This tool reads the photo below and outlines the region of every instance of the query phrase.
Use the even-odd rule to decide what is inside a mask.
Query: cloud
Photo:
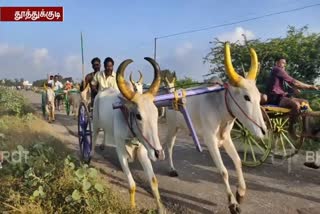
[[[233,30],[235,31],[229,32],[224,33],[219,36],[218,37],[219,40],[224,41],[234,42],[239,41],[242,45],[244,42],[244,37],[242,35],[244,34],[247,38],[247,40],[254,39],[255,37],[254,33],[252,31],[248,30],[245,29],[241,27],[238,27]]]
[[[9,79],[19,78],[23,78],[30,81],[46,78],[48,74],[56,74],[58,73],[65,77],[70,76],[76,79],[81,79],[81,57],[77,55],[73,54],[62,56],[54,57],[47,48],[43,47],[37,48],[31,48],[23,46],[19,46],[6,43],[0,43],[0,79],[8,78]]]
[[[193,47],[192,43],[188,42],[185,43],[181,46],[177,47],[175,51],[177,57],[182,57],[188,54],[192,51]]]
[[[191,42],[186,42],[175,47],[175,51],[170,55],[163,57],[159,60],[162,69],[168,69],[176,71],[178,78],[190,77],[196,80],[201,81],[203,80],[203,75],[207,73],[209,69],[208,65],[203,63],[203,58],[206,53],[205,50],[199,49],[194,46]]]
[[[64,67],[65,73],[70,76],[74,76],[77,75],[78,77],[77,73],[80,74],[81,74],[82,68],[82,64],[81,57],[78,55],[70,55],[65,58]]]
[[[49,59],[48,52],[49,51],[45,48],[41,48],[39,49],[35,49],[33,52],[33,60],[35,65],[40,65],[45,61]]]

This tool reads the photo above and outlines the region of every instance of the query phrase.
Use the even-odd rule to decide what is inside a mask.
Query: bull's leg
[[[51,117],[49,107],[49,105],[47,105],[45,106],[46,110],[47,119],[49,123],[51,122],[50,117]]]
[[[51,111],[52,114],[52,120],[55,121],[55,108],[53,104],[51,109],[52,113]]]
[[[93,136],[92,141],[92,148],[91,152],[90,157],[93,157],[95,152],[95,146],[97,142],[98,138],[99,131],[98,127],[95,126],[95,123],[93,123],[92,136]]]
[[[219,143],[218,141],[219,141],[215,135],[217,133],[212,133],[212,130],[205,130],[204,138],[204,142],[205,142],[207,146],[211,156],[223,179],[226,188],[228,199],[230,212],[233,214],[237,214],[241,212],[240,209],[239,205],[231,190],[229,182],[229,178],[227,170],[223,163],[223,161],[218,147]]]
[[[144,146],[141,146],[138,150],[137,155],[140,162],[144,170],[144,171],[148,178],[152,191],[153,194],[156,200],[158,211],[158,213],[165,213],[165,210],[161,201],[161,200],[158,188],[158,182],[156,177],[155,176],[151,162],[149,158],[148,159],[147,151]]]
[[[241,203],[246,191],[246,186],[242,170],[242,165],[241,160],[237,152],[233,143],[230,134],[229,137],[225,140],[223,145],[227,153],[232,160],[234,164],[236,171],[238,179],[238,186],[236,194],[236,199],[239,204]]]
[[[178,174],[174,166],[173,161],[173,150],[176,138],[176,136],[178,129],[174,128],[172,129],[168,129],[168,134],[166,139],[168,155],[169,156],[168,161],[169,161],[170,169],[169,175],[172,177],[177,177],[178,175]]]
[[[129,185],[130,202],[131,208],[135,208],[136,206],[135,199],[136,185],[131,173],[128,163],[127,158],[124,154],[124,150],[121,150],[121,148],[117,147],[117,153],[119,160],[120,163],[123,171],[127,177]]]

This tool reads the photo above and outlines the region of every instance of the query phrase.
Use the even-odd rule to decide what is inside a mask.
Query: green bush
[[[132,210],[119,199],[108,187],[102,179],[102,176],[97,169],[82,164],[73,157],[66,155],[71,153],[60,140],[52,136],[48,127],[44,126],[45,122],[35,117],[33,113],[28,113],[28,106],[19,92],[9,90],[0,87],[0,151],[14,151],[19,153],[20,161],[13,161],[17,160],[17,156],[6,158],[0,170],[0,213],[28,213],[32,214],[53,213],[57,214],[60,213],[118,213],[129,214],[142,213],[138,210]]]
[[[102,181],[100,173],[94,168],[83,165],[77,165],[78,161],[74,158],[68,155],[64,160],[54,148],[44,143],[35,143],[25,149],[20,145],[15,149],[22,152],[25,151],[29,154],[22,157],[21,161],[17,163],[9,161],[1,171],[0,200],[0,213],[13,211],[26,212],[32,207],[35,213],[125,213],[138,213],[138,211],[130,209],[124,205],[120,201]]]
[[[25,114],[29,112],[30,110],[25,98],[24,99],[23,95],[16,91],[2,87],[0,89],[0,115],[15,115],[20,116]]]

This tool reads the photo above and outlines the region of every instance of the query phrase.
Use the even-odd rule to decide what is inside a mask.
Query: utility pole
[[[155,36],[154,41],[154,59],[156,62],[156,58],[157,44],[157,39]]]

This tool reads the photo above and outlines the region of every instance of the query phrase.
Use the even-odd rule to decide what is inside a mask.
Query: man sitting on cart
[[[93,107],[93,102],[95,97],[97,93],[97,91],[95,90],[93,90],[91,82],[96,73],[100,71],[101,65],[101,60],[97,57],[96,57],[91,60],[91,61],[93,72],[90,73],[86,75],[84,83],[82,80],[80,88],[81,93],[89,83],[91,91],[91,107]]]
[[[113,88],[119,91],[116,80],[116,74],[113,70],[114,62],[112,58],[111,57],[107,57],[104,61],[104,71],[97,72],[91,82],[92,86],[92,89],[95,91],[102,91],[105,89],[109,88]],[[103,150],[105,146],[103,142],[100,146],[100,149]]]
[[[72,82],[66,81],[64,89],[65,90],[67,91],[72,89],[73,87],[73,86]]]
[[[112,58],[111,57],[107,57],[104,61],[104,71],[97,72],[91,82],[92,87],[94,91],[101,91],[107,88],[113,88],[117,90],[119,90],[116,82],[116,74],[113,70],[114,62]]]
[[[320,87],[303,83],[295,79],[289,75],[285,69],[286,61],[285,57],[280,57],[276,59],[276,64],[273,68],[270,74],[269,79],[267,83],[267,90],[268,102],[269,104],[278,105],[285,108],[291,109],[290,113],[289,132],[292,137],[296,137],[294,125],[297,121],[297,115],[299,114],[301,106],[305,103],[308,104],[308,101],[301,99],[293,97],[287,92],[285,91],[284,84],[286,83],[293,87],[294,90],[299,91],[298,89],[320,90]]]

